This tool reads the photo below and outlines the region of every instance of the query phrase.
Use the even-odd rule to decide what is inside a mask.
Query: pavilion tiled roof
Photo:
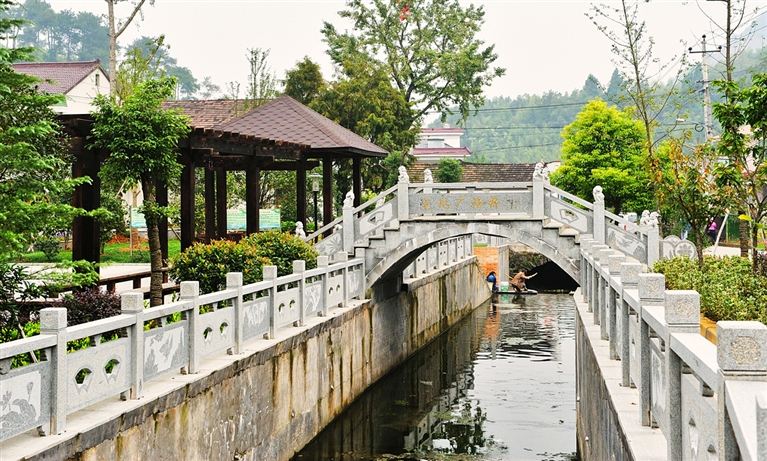
[[[50,94],[66,94],[96,69],[100,67],[100,60],[91,61],[71,62],[51,62],[21,63],[12,64],[14,71],[36,77],[44,80],[38,84],[39,90]]]
[[[355,151],[364,155],[383,156],[387,154],[385,150],[305,106],[285,94],[244,114],[217,125],[214,129],[230,132],[245,133],[263,138],[276,139],[310,145],[312,150],[345,151]]]
[[[242,106],[243,102],[241,100],[221,99],[223,100],[178,100],[166,101],[162,103],[162,109],[182,109],[184,115],[190,117],[190,125],[194,128],[207,128],[212,129],[221,124],[235,117]]]
[[[463,173],[461,182],[475,183],[490,182],[527,182],[532,181],[532,177],[535,166],[535,163],[523,164],[487,164],[469,163],[461,161],[463,169]],[[437,164],[431,163],[415,163],[408,170],[411,183],[419,183],[423,182],[423,171],[427,168],[431,169],[433,175],[438,169]]]

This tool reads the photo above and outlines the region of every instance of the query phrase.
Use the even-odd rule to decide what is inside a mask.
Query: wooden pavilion
[[[260,170],[291,170],[296,172],[297,194],[297,220],[306,222],[306,171],[323,163],[323,214],[327,223],[333,217],[333,160],[351,157],[353,168],[353,189],[356,206],[360,203],[362,189],[361,174],[361,159],[365,157],[384,157],[386,151],[287,96],[282,96],[251,110],[242,112],[242,101],[230,100],[186,101],[166,101],[163,108],[180,108],[191,120],[192,132],[179,142],[180,162],[183,166],[181,181],[181,248],[185,249],[195,242],[195,168],[204,168],[206,238],[227,238],[226,205],[226,176],[228,171],[246,171],[246,232],[250,234],[259,231]],[[71,139],[71,151],[74,156],[73,177],[91,176],[92,184],[80,186],[74,194],[73,205],[92,211],[100,206],[98,171],[100,163],[109,153],[87,150],[87,140],[93,120],[87,116],[62,116],[62,121]],[[99,262],[99,236],[98,225],[93,218],[80,217],[73,224],[73,258]],[[160,229],[163,257],[167,260],[167,222]],[[167,187],[158,185],[158,203],[167,205]]]

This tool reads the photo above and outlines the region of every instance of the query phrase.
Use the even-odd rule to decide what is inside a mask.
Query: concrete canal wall
[[[280,328],[274,340],[256,339],[246,343],[242,354],[213,357],[202,361],[198,374],[177,375],[145,384],[142,399],[125,401],[113,400],[68,416],[66,433],[38,439],[48,447],[26,459],[129,460],[144,459],[161,460],[196,459],[219,460],[288,460],[373,383],[488,298],[489,293],[476,258],[469,258],[418,279],[384,283],[373,288],[372,299],[359,301],[348,307],[331,310],[329,316],[308,318],[304,327]]]

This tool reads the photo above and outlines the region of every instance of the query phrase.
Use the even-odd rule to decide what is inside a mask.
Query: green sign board
[[[131,228],[146,228],[146,222],[143,214],[139,212],[137,208],[131,208]]]
[[[281,225],[281,217],[279,209],[262,209],[260,211],[259,218],[260,230],[280,229]],[[227,210],[227,230],[246,230],[247,227],[246,214],[245,210]]]

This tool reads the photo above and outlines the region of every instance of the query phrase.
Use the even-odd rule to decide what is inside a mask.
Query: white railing
[[[40,335],[0,345],[0,442],[35,428],[42,434],[64,432],[67,414],[116,396],[134,399],[141,397],[143,384],[169,373],[197,373],[203,358],[222,353],[237,354],[242,352],[244,342],[256,338],[274,338],[277,329],[292,325],[300,327],[309,316],[327,315],[330,308],[348,305],[351,299],[365,297],[364,259],[348,259],[346,253],[340,253],[332,265],[326,256],[319,256],[317,269],[305,270],[305,261],[293,261],[293,274],[277,277],[277,266],[264,266],[264,281],[243,286],[241,273],[228,273],[226,289],[201,296],[197,281],[181,282],[179,301],[145,309],[142,293],[122,293],[122,315],[74,326],[67,326],[66,308],[49,308],[40,310]],[[13,357],[40,353],[39,362],[17,368],[11,368]],[[90,346],[67,354],[67,343],[87,340]]]
[[[610,358],[621,361],[622,387],[636,387],[638,396],[638,410],[643,425],[660,428],[667,441],[668,460],[697,460],[724,459],[767,460],[767,327],[759,322],[721,321],[717,323],[717,346],[700,336],[700,298],[698,292],[687,290],[665,290],[665,277],[661,274],[644,273],[647,267],[590,238],[581,238],[581,290],[600,329],[601,338],[609,343]]]

